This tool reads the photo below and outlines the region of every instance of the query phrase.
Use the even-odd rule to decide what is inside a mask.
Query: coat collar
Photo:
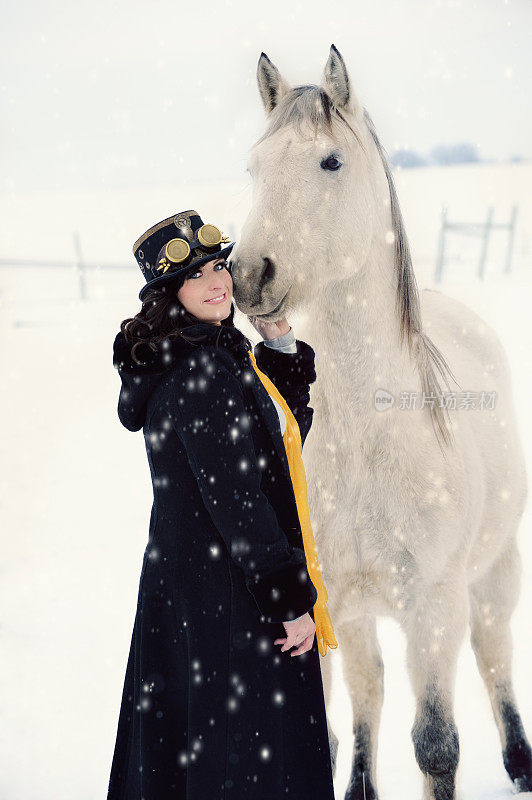
[[[113,364],[120,372],[139,375],[161,375],[178,365],[182,360],[194,352],[197,346],[206,344],[226,348],[232,353],[241,367],[249,365],[248,350],[252,350],[252,344],[237,327],[200,322],[187,326],[180,331],[180,335],[169,336],[152,347],[146,344],[137,345],[135,355],[142,364],[137,364],[131,354],[132,346],[121,331],[116,336],[113,349]]]

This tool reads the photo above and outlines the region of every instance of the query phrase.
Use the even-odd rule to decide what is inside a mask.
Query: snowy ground
[[[6,390],[0,398],[4,427],[2,439],[1,503],[4,520],[0,596],[3,654],[0,667],[2,732],[0,770],[0,799],[7,800],[101,800],[105,798],[137,594],[140,566],[146,541],[152,493],[142,434],[133,435],[120,426],[116,413],[119,379],[112,366],[111,345],[120,320],[136,312],[140,273],[132,272],[90,273],[88,302],[76,300],[76,274],[63,270],[4,269],[0,271],[0,346]],[[532,422],[530,415],[532,329],[530,325],[532,266],[528,245],[530,206],[523,188],[530,179],[530,167],[522,164],[518,175],[477,169],[411,171],[400,176],[399,190],[422,285],[430,285],[439,201],[452,199],[458,215],[482,216],[489,201],[485,180],[495,185],[494,196],[508,202],[517,195],[522,215],[516,246],[516,271],[510,276],[501,275],[499,255],[492,259],[483,285],[476,278],[473,250],[457,270],[455,264],[441,288],[469,304],[500,332],[512,365],[516,407],[529,466],[532,462]],[[379,746],[378,775],[382,800],[409,800],[421,796],[421,780],[409,735],[415,709],[405,666],[405,641],[397,625],[383,619],[378,626],[385,664],[385,698]],[[456,718],[460,735],[459,797],[463,800],[502,800],[511,796],[489,703],[467,641],[460,655],[456,694]],[[524,563],[521,599],[513,619],[515,688],[525,726],[532,737],[532,639],[529,622],[532,594],[531,504],[519,532]],[[341,650],[326,655],[334,661],[336,682],[330,709],[332,724],[341,741],[335,786],[338,799],[344,796],[352,750],[349,705],[341,677]],[[129,232],[126,209],[121,211],[113,229],[127,240],[127,251],[113,251],[109,258],[128,262],[130,245],[146,220]],[[177,206],[170,198],[165,210],[146,215],[147,224],[170,213]],[[239,317],[241,327],[257,342],[257,333]],[[96,240],[86,247],[88,259],[98,250]],[[52,236],[45,251],[42,258],[53,254]],[[121,205],[106,197],[99,200],[116,208]],[[17,256],[35,255],[29,245]],[[63,213],[76,218],[63,199]],[[202,216],[215,223],[221,216],[208,214]],[[15,255],[8,245],[3,255]]]

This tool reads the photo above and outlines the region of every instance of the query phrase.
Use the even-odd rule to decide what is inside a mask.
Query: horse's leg
[[[329,651],[328,656],[320,659],[320,663],[321,669],[325,703],[326,707],[329,744],[333,777],[336,775],[337,754],[338,750],[339,742],[338,738],[334,732],[332,727],[327,709],[331,695],[332,687],[332,659]]]
[[[520,583],[521,561],[516,542],[513,536],[508,545],[491,568],[487,575],[470,585],[471,620],[471,641],[480,673],[487,687],[502,746],[504,766],[518,791],[532,791],[532,752],[524,730],[519,712],[516,706],[511,676],[512,642],[510,619],[518,600]]]
[[[411,607],[408,613],[405,627],[407,638],[407,666],[416,698],[416,715],[411,733],[417,762],[424,775],[424,800],[452,800],[455,796],[455,779],[459,758],[459,741],[453,713],[453,700],[457,658],[460,646],[467,628],[469,609],[467,585],[465,575],[458,576],[453,569],[454,574],[447,574],[445,580],[427,587]]]
[[[383,698],[383,663],[376,633],[376,621],[374,617],[363,617],[341,626],[338,631],[341,649],[343,675],[351,699],[353,719],[354,749],[350,780],[345,796],[345,800],[373,800],[377,799],[376,778],[376,762],[378,734]]]

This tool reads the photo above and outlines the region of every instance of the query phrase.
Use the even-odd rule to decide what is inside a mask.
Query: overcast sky
[[[319,83],[332,42],[344,56],[356,91],[376,124],[377,131],[388,153],[403,145],[425,154],[436,144],[470,141],[478,144],[480,155],[487,158],[532,157],[531,93],[532,3],[528,0],[351,0],[330,2],[275,0],[263,5],[245,0],[194,2],[159,0],[93,0],[89,3],[72,0],[6,0],[3,7],[0,56],[2,63],[2,192],[32,190],[107,189],[240,179],[246,167],[247,151],[265,126],[255,75],[259,55],[263,49],[291,84]]]

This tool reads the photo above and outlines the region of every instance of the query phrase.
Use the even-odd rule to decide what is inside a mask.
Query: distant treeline
[[[480,156],[476,145],[469,142],[462,142],[453,144],[444,144],[435,146],[426,156],[407,148],[399,148],[391,154],[390,161],[393,166],[404,168],[412,168],[421,166],[463,164],[468,163],[496,163],[495,159],[485,159]],[[512,163],[523,161],[523,156],[515,155],[507,160]]]

